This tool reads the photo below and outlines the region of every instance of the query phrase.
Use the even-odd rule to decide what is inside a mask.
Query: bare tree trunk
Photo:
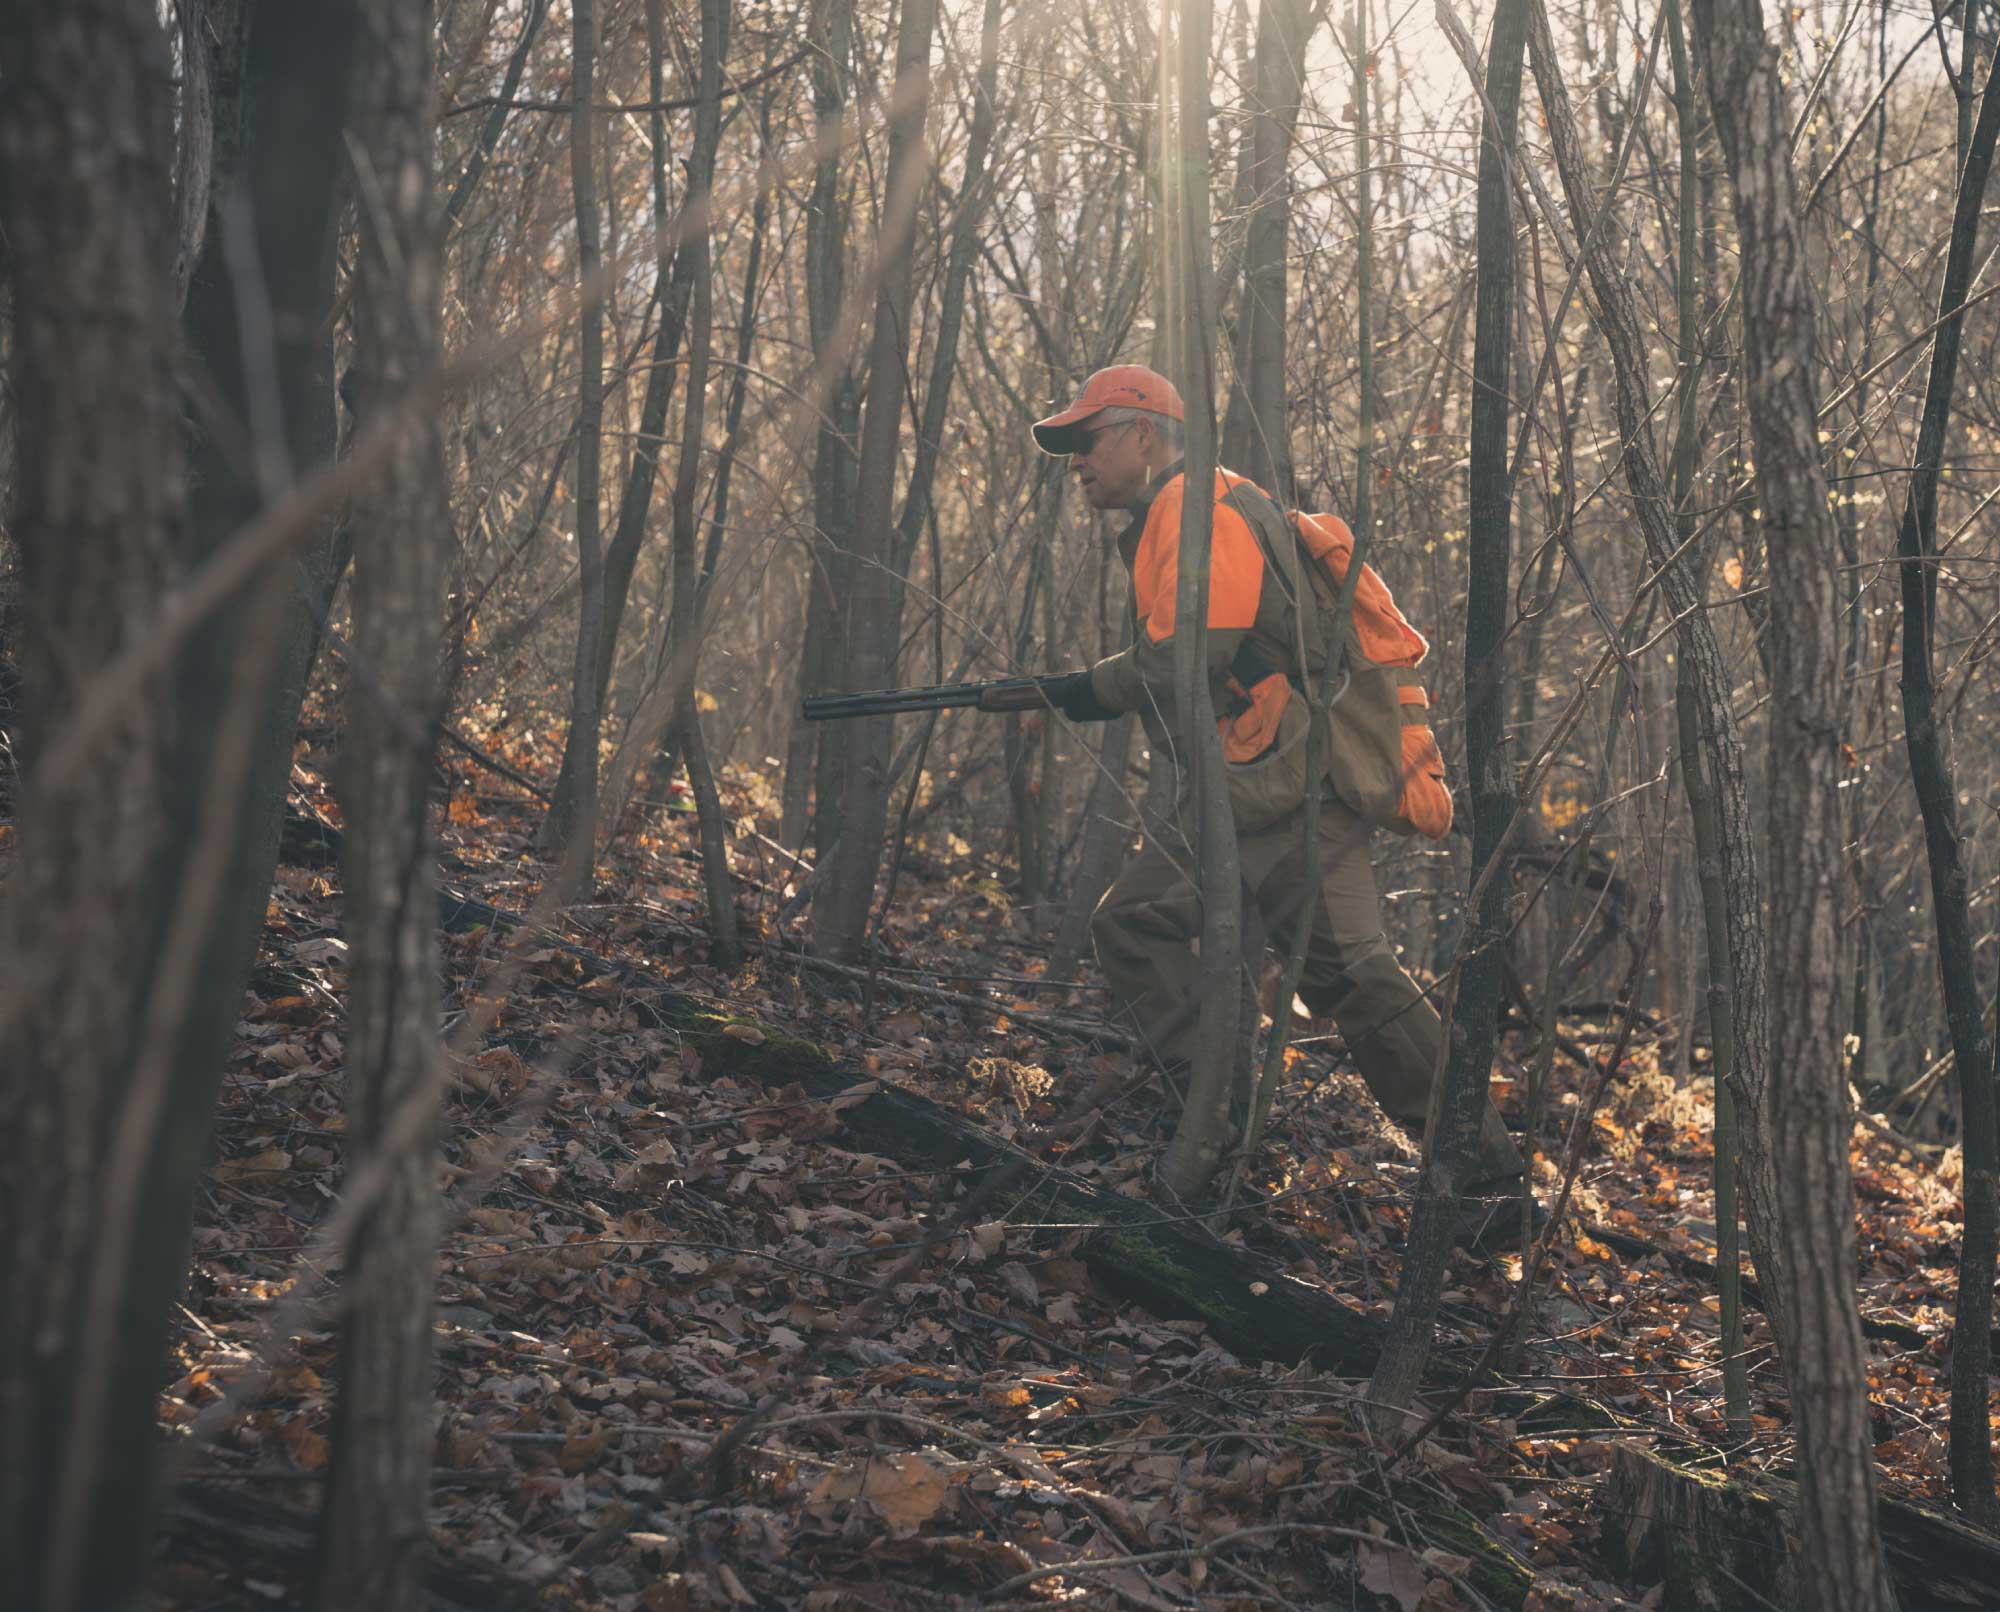
[[[680,459],[672,500],[673,594],[667,693],[679,729],[681,749],[696,802],[703,852],[704,880],[714,957],[725,967],[733,967],[741,958],[727,858],[728,835],[702,735],[692,689],[703,633],[695,503],[706,415],[706,393],[712,337],[710,234],[706,216],[685,235],[676,256],[688,261],[693,295],[692,329]],[[701,0],[698,106],[689,182],[693,205],[707,210],[720,134],[723,61],[727,51],[730,0]],[[657,35],[658,3],[653,0],[648,27]]]
[[[1784,1235],[1765,1287],[1784,1291],[1793,1325],[1786,1360],[1799,1453],[1802,1587],[1810,1604],[1864,1611],[1894,1606],[1877,1527],[1873,1449],[1867,1413],[1867,1371],[1855,1293],[1854,1209],[1849,1174],[1850,1118],[1840,1046],[1839,894],[1837,536],[1820,464],[1811,365],[1815,318],[1789,153],[1789,118],[1757,0],[1693,0],[1717,131],[1731,172],[1741,247],[1746,406],[1755,447],[1756,483],[1771,583],[1772,701],[1769,808],[1771,1037],[1765,1087],[1752,1095],[1769,1125]]]
[[[350,978],[347,1191],[361,1206],[343,1258],[341,1362],[328,1490],[321,1514],[315,1601],[321,1608],[413,1612],[424,1604],[431,1460],[432,1307],[441,1216],[436,1177],[436,1130],[442,1094],[429,786],[438,716],[437,667],[450,530],[441,431],[433,424],[410,429],[377,479],[358,494],[349,518],[355,546],[348,744],[342,766]],[[355,316],[355,369],[362,414],[392,406],[439,360],[440,224],[430,173],[435,124],[431,5],[366,0],[352,111],[356,159],[366,176]]]
[[[1211,279],[1209,78],[1210,0],[1178,0],[1176,51],[1162,54],[1162,106],[1178,104],[1177,130],[1165,184],[1168,299],[1176,350],[1171,361],[1185,399],[1187,442],[1173,641],[1174,702],[1191,777],[1179,807],[1194,812],[1197,883],[1203,908],[1197,988],[1199,1017],[1186,1106],[1161,1164],[1161,1180],[1176,1197],[1192,1197],[1213,1179],[1228,1139],[1228,1101],[1238,1066],[1239,975],[1244,956],[1242,885],[1233,814],[1210,686],[1206,645],[1217,460]],[[1171,81],[1177,103],[1164,92]]]
[[[594,71],[596,51],[595,0],[572,0],[572,102],[570,166],[577,234],[578,273],[585,290],[580,329],[579,401],[576,434],[574,501],[579,600],[570,723],[555,796],[536,838],[541,855],[563,859],[556,876],[567,899],[578,899],[589,891],[593,879],[598,792],[598,746],[602,712],[598,692],[598,655],[604,615],[604,563],[599,510],[603,392],[603,311],[601,289],[595,283],[601,260],[595,157]]]
[[[912,474],[898,525],[893,571],[898,579],[906,576],[931,509],[932,493],[950,402],[971,268],[991,189],[988,168],[995,132],[1001,0],[986,0],[982,17],[980,56],[958,206],[952,227],[933,342],[932,362],[915,436]]]
[[[843,678],[850,689],[880,688],[892,680],[899,633],[902,580],[894,569],[893,500],[905,393],[908,389],[913,255],[907,241],[929,161],[923,134],[929,99],[931,41],[936,19],[936,0],[903,0],[896,53],[895,110],[890,134],[882,236],[882,269],[878,289],[846,587],[847,657]],[[885,833],[893,717],[877,716],[848,723],[838,845],[825,853],[813,904],[815,949],[834,960],[853,960],[865,939]]]
[[[813,479],[814,534],[808,549],[805,637],[799,673],[802,694],[829,691],[840,681],[846,659],[843,605],[847,588],[846,544],[855,482],[854,443],[859,417],[859,399],[846,354],[834,355],[844,303],[848,218],[838,139],[847,106],[853,23],[853,0],[814,0],[812,68],[817,138],[821,142],[807,214],[806,266],[808,318],[816,366],[833,363],[826,408],[817,433]],[[786,753],[781,838],[788,847],[803,844],[811,804],[814,841],[822,859],[837,835],[844,741],[826,725],[811,724],[794,714]]]
[[[103,311],[139,288],[142,261],[168,297],[173,235],[157,239],[172,140],[157,12],[114,4],[12,8],[5,25],[33,44],[7,48],[8,112],[33,119],[34,183],[15,186],[9,206],[32,213],[50,185],[65,216],[45,252],[13,230],[22,448],[16,463],[90,481],[82,502],[62,501],[89,534],[105,509],[157,474],[151,508],[168,510],[185,484],[186,513],[165,523],[174,563],[138,578],[157,595],[174,569],[201,566],[281,489],[291,467],[322,465],[334,452],[332,360],[333,210],[353,9],[344,3],[251,15],[230,0],[206,7],[215,114],[210,220],[190,283],[184,338],[227,409],[252,424],[253,470],[239,442],[191,431],[184,484],[175,451],[161,463],[151,409],[175,425],[150,312],[119,322]],[[321,540],[218,607],[158,680],[163,707],[133,711],[144,732],[136,744],[122,723],[111,743],[123,805],[152,812],[135,841],[103,835],[91,814],[58,806],[75,766],[28,781],[102,866],[89,877],[115,879],[126,851],[153,844],[143,899],[119,914],[118,944],[86,943],[77,969],[116,981],[89,999],[106,1036],[123,1033],[118,1062],[103,1069],[103,1210],[90,1259],[72,1272],[90,1291],[39,1335],[66,1356],[41,1360],[36,1419],[0,1418],[31,1447],[52,1427],[64,1445],[58,1474],[8,1459],[6,1472],[34,1486],[40,1557],[19,1555],[0,1537],[0,1559],[62,1563],[45,1582],[68,1581],[48,1604],[118,1607],[135,1595],[150,1555],[143,1529],[158,1449],[153,1417],[169,1312],[183,1279],[195,1183],[207,1149],[215,1093],[267,901],[299,698],[317,636],[304,594],[327,586],[329,543]],[[101,637],[65,661],[62,686],[29,716],[28,753],[62,742],[83,666],[106,661]],[[18,871],[7,909],[38,928],[35,963],[60,969],[65,954],[48,939],[101,908],[87,900],[41,910]],[[35,1077],[35,1041],[0,1029],[8,1089],[87,1096],[73,1059],[55,1076]],[[56,318],[84,320],[57,340],[61,363],[32,363],[21,310],[47,293]],[[72,142],[91,134],[62,109],[101,97],[107,110],[93,128],[113,143],[99,156]],[[28,397],[77,400],[108,383],[86,420],[52,415]],[[154,536],[154,516],[136,505],[115,517],[141,552]],[[31,970],[0,965],[0,980],[42,1014]],[[92,610],[92,581],[32,608]],[[114,189],[131,239],[123,248],[98,209]],[[63,165],[88,156],[88,182],[72,196]],[[36,877],[66,878],[64,853],[53,844]],[[95,797],[114,762],[86,756]],[[90,633],[124,631],[107,600]],[[45,1216],[61,1197],[37,1191],[29,1200]],[[95,567],[88,542],[63,563]],[[99,366],[93,355],[119,347],[126,357]],[[120,442],[115,468],[104,461],[104,441]]]
[[[709,534],[702,569],[703,596],[714,581],[721,542],[726,535],[733,471],[741,447],[750,365],[762,304],[759,288],[771,209],[770,189],[760,187],[753,203],[750,240],[745,257],[745,278],[734,347],[734,362],[724,420],[725,437],[717,457],[709,519]],[[760,110],[759,156],[768,158],[771,141],[771,106],[768,99]],[[755,639],[762,643],[762,632]]]
[[[181,88],[176,114],[177,135],[174,186],[177,217],[173,281],[176,315],[184,308],[193,272],[202,252],[210,213],[216,113],[213,62],[207,34],[210,23],[203,0],[184,0],[176,9],[180,46]]]
[[[1751,1430],[1742,1317],[1737,1173],[1740,1133],[1733,1086],[1736,1036],[1718,804],[1704,771],[1699,741],[1698,692],[1693,658],[1677,657],[1675,701],[1681,769],[1695,844],[1697,886],[1703,925],[1714,1097],[1713,1168],[1726,1420],[1734,1436],[1747,1437]],[[1697,310],[1699,171],[1694,79],[1677,0],[1667,13],[1679,150],[1678,243],[1678,394],[1672,478],[1675,538],[1683,546],[1696,538],[1695,477],[1698,442],[1699,323]],[[1706,597],[1707,551],[1688,554],[1699,596]]]
[[[1507,460],[1514,270],[1511,193],[1527,0],[1501,0],[1489,42],[1477,198],[1477,281],[1469,458],[1465,661],[1467,770],[1473,805],[1472,880],[1485,879],[1484,895],[1460,935],[1445,1069],[1433,1098],[1418,1199],[1383,1353],[1369,1388],[1370,1402],[1406,1408],[1424,1374],[1459,1208],[1474,1159],[1493,1056],[1508,923],[1509,878],[1498,858],[1518,801],[1505,750],[1503,653],[1511,599],[1512,493]]]
[[[1232,383],[1223,434],[1222,460],[1289,506],[1295,496],[1286,395],[1287,276],[1290,211],[1289,155],[1304,81],[1306,49],[1319,12],[1304,0],[1268,0],[1259,7],[1254,79],[1254,103],[1237,193],[1248,198],[1242,302],[1237,321]]]
[[[1357,557],[1364,558],[1372,544],[1376,525],[1373,512],[1375,399],[1374,304],[1374,252],[1369,90],[1368,0],[1353,0],[1349,47],[1352,66],[1351,94],[1355,110],[1354,143],[1356,230],[1355,289],[1356,357],[1356,482],[1352,503]],[[1335,617],[1345,633],[1345,611]],[[1282,396],[1278,397],[1278,415],[1282,422]],[[1252,382],[1262,390],[1267,382]],[[1277,356],[1282,370],[1282,350]]]
[[[2000,1172],[2000,1134],[1996,1134],[1994,1044],[1986,1029],[1978,986],[1954,763],[1937,713],[1932,648],[1935,630],[1937,494],[1964,322],[1960,309],[1971,283],[1980,214],[2000,125],[2000,92],[1990,71],[1977,116],[1965,146],[1916,455],[1897,540],[1901,579],[1901,689],[1906,745],[1923,822],[1946,1014],[1962,1098],[1964,1223],[1953,1334],[1950,1463],[1955,1504],[1989,1526],[2000,1520],[1994,1485],[1989,1412],[1993,1291],[2000,1232],[1996,1172]],[[1961,95],[1970,101],[1970,79],[1961,82]]]
[[[34,1612],[124,1604],[143,1576],[153,1452],[152,1419],[89,1417],[115,1386],[106,1366],[142,1372],[149,1398],[158,1375],[158,1317],[143,1329],[154,1349],[114,1362],[89,1336],[120,1324],[127,1295],[112,1293],[113,1313],[94,1316],[88,1269],[133,1231],[106,1212],[119,1110],[130,1098],[132,1046],[143,1030],[146,927],[165,771],[166,694],[135,703],[91,745],[84,764],[55,775],[36,764],[97,668],[149,632],[169,573],[169,527],[178,515],[181,457],[173,377],[172,93],[165,37],[150,0],[78,6],[52,0],[9,7],[0,26],[0,213],[13,280],[11,383],[17,392],[19,445],[10,532],[20,558],[25,750],[17,856],[0,936],[0,1220],[5,1302],[14,1321],[0,1333],[0,1562],[8,1563],[9,1604]]]
[[[1669,512],[1673,504],[1651,432],[1653,409],[1640,324],[1629,284],[1624,280],[1610,214],[1600,218],[1573,113],[1541,5],[1530,0],[1529,51],[1550,134],[1550,146],[1578,237],[1579,253],[1599,303],[1600,325],[1612,363],[1614,411],[1621,437],[1622,467],[1637,524],[1676,629],[1678,654],[1693,667],[1704,775],[1715,798],[1727,915],[1737,1059],[1735,1092],[1745,1123],[1743,1184],[1751,1238],[1760,1269],[1773,1267],[1782,1234],[1772,1156],[1757,1097],[1765,1088],[1766,1009],[1762,877],[1729,671],[1709,617],[1702,608],[1698,577],[1679,550]],[[1791,1324],[1782,1287],[1765,1291],[1767,1311],[1783,1348]]]
[[[505,69],[501,89],[476,138],[473,149],[445,207],[446,229],[455,229],[487,169],[504,128],[530,53],[547,15],[548,0],[527,0],[521,33]],[[657,86],[652,93],[656,101],[661,97]]]
[[[697,85],[697,115],[693,146],[688,156],[684,210],[678,231],[669,228],[666,198],[668,131],[663,105],[666,91],[666,56],[659,0],[647,0],[650,93],[655,109],[651,116],[656,274],[653,299],[658,315],[647,384],[612,539],[606,550],[604,626],[600,638],[597,675],[600,707],[608,701],[619,633],[632,578],[645,536],[680,349],[692,317],[700,318],[696,303],[708,299],[710,208],[719,131],[720,68],[712,97],[705,84]],[[700,403],[692,397],[694,355],[690,353],[690,404],[700,413]]]

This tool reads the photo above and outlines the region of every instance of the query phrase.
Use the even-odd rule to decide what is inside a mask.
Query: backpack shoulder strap
[[[1232,485],[1225,497],[1246,522],[1297,615],[1302,645],[1320,640],[1319,612],[1316,593],[1302,567],[1318,563],[1305,547],[1294,521],[1266,492],[1246,479]]]

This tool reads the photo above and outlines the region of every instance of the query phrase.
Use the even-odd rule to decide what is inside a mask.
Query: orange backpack
[[[1326,745],[1326,774],[1340,800],[1368,823],[1441,841],[1452,827],[1453,804],[1437,742],[1427,720],[1428,698],[1417,673],[1430,645],[1399,610],[1388,587],[1372,566],[1364,564],[1351,604],[1351,633],[1345,634],[1333,673]],[[1262,497],[1237,501],[1298,611],[1305,642],[1324,641],[1322,622],[1331,618],[1351,566],[1355,537],[1338,515],[1295,513],[1287,521],[1296,539],[1291,556],[1281,555],[1265,520],[1249,519],[1248,502],[1274,526],[1283,518],[1275,504]],[[1244,693],[1256,713],[1251,723],[1266,734],[1278,730],[1292,689],[1289,677],[1271,672]],[[1306,588],[1298,588],[1300,566],[1283,562],[1303,554]],[[1238,483],[1231,493],[1244,494],[1254,484]],[[1295,734],[1302,725],[1295,721],[1283,726]]]
[[[1428,696],[1416,672],[1428,653],[1429,643],[1402,614],[1381,575],[1365,562],[1354,592],[1342,671],[1349,681],[1331,709],[1331,775],[1337,791],[1360,815],[1398,832],[1440,840],[1450,832],[1454,808],[1437,742],[1428,722]],[[1314,560],[1312,591],[1330,615],[1350,569],[1355,537],[1339,515],[1297,513],[1291,518],[1301,546]]]

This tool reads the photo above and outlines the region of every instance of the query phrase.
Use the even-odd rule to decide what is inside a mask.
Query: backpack
[[[1326,775],[1339,799],[1366,823],[1441,841],[1452,827],[1453,805],[1438,744],[1428,722],[1428,697],[1417,673],[1430,645],[1403,615],[1379,573],[1365,563],[1351,602],[1351,632],[1341,635],[1325,739]],[[1351,566],[1355,538],[1343,519],[1333,513],[1284,515],[1262,498],[1267,512],[1291,528],[1294,544],[1274,543],[1264,520],[1247,521],[1296,607],[1304,642],[1326,644],[1323,622],[1330,621]],[[1232,796],[1258,818],[1295,787],[1303,800],[1303,747],[1309,722],[1305,711],[1291,712],[1292,678],[1259,664],[1235,668],[1244,697],[1274,739],[1267,754],[1243,769],[1232,767]],[[1302,558],[1305,588],[1299,587]]]
[[[1352,632],[1346,636],[1343,670],[1350,680],[1330,711],[1335,789],[1358,814],[1398,832],[1440,841],[1450,832],[1454,806],[1439,748],[1428,720],[1428,695],[1416,671],[1428,654],[1429,643],[1402,614],[1381,575],[1365,563],[1351,603]],[[1329,618],[1349,571],[1355,539],[1336,514],[1298,514],[1291,518],[1298,540],[1316,563],[1311,572],[1313,588]]]

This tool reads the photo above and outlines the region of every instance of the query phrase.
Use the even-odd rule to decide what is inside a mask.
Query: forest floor
[[[1083,1229],[1014,1216],[958,1232],[857,1325],[858,1307],[957,1199],[963,1182],[844,1147],[839,1108],[716,1077],[674,1032],[643,1028],[614,975],[586,980],[568,950],[483,929],[443,938],[449,1030],[496,1011],[476,1045],[454,1044],[442,1142],[450,1218],[438,1273],[434,1541],[442,1558],[504,1574],[531,1607],[657,1612],[683,1608],[901,1609],[1062,1604],[1175,1608],[1650,1607],[1656,1587],[1615,1580],[1599,1554],[1599,1491],[1613,1439],[1636,1438],[1685,1458],[1723,1445],[1718,1301],[1687,1260],[1712,1256],[1708,1084],[1664,1075],[1661,1047],[1636,1037],[1594,1116],[1570,1214],[1502,1380],[1480,1388],[1399,1464],[1356,1416],[1361,1383],[1297,1365],[1240,1361],[1191,1321],[1151,1314],[1101,1292],[1076,1252]],[[692,812],[652,810],[606,854],[596,902],[569,915],[567,940],[824,1048],[857,1076],[905,1083],[1005,1136],[1030,1136],[1079,1086],[1130,1073],[1130,1055],[1044,1029],[1034,1015],[1095,1019],[1102,989],[1053,986],[994,869],[941,828],[905,861],[870,1010],[857,983],[803,969],[785,904],[799,872],[771,841],[776,803],[764,778],[725,778],[750,962],[728,976],[709,965]],[[161,1420],[182,1486],[311,1511],[325,1476],[337,1368],[324,1233],[340,1184],[345,979],[337,866],[281,867],[223,1095]],[[1269,1254],[1358,1313],[1388,1316],[1413,1187],[1414,1157],[1324,1037],[1297,1051],[1227,1237]],[[1888,1492],[1940,1500],[1957,1196],[1944,1164],[1865,1127],[1856,1131],[1863,1310],[1898,1336],[1870,1342],[1878,1452]],[[479,774],[455,769],[440,854],[444,882],[501,908],[526,911],[544,870],[529,855],[535,803]],[[305,1562],[183,1519],[161,1554],[155,1588],[172,1608],[268,1607],[301,1601]],[[1519,1300],[1519,1260],[1459,1257],[1448,1282],[1440,1383],[1449,1387]],[[1142,1086],[1060,1162],[1136,1200],[1152,1197],[1159,1088]],[[1755,1433],[1731,1455],[1736,1471],[1783,1470],[1792,1447],[1763,1317],[1749,1312]],[[716,1438],[774,1390],[790,1396],[752,1438],[733,1491],[712,1496],[701,1463]],[[1557,1159],[1591,1073],[1557,1058],[1548,1149]],[[301,748],[297,802],[338,821],[315,750]],[[1522,1108],[1523,1047],[1509,1037],[1494,1090],[1511,1117]],[[1565,1022],[1571,1040],[1607,1056],[1615,1023]],[[1524,1417],[1535,1395],[1593,1416]],[[1667,1252],[1616,1253],[1595,1225]]]

